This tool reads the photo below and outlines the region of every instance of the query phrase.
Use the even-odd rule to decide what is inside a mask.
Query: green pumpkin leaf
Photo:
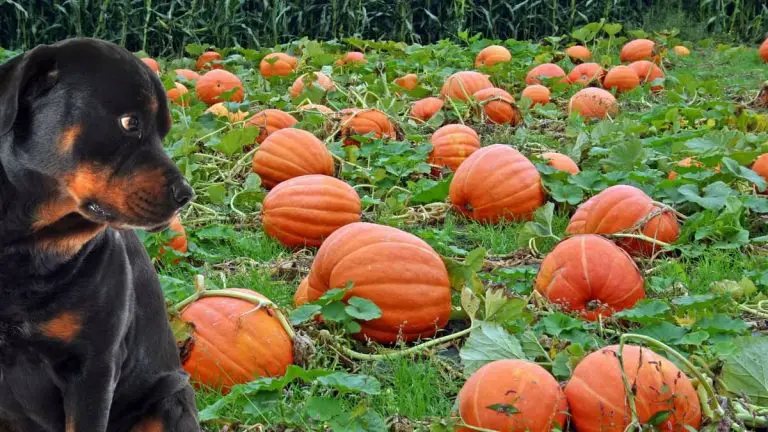
[[[381,391],[381,386],[378,380],[371,376],[360,374],[352,374],[344,372],[333,372],[333,373],[320,377],[316,381],[321,385],[332,388],[344,394],[353,393],[362,393],[370,395],[378,395]]]
[[[466,373],[470,374],[486,364],[495,360],[506,359],[524,359],[525,355],[522,349],[520,341],[514,336],[505,331],[501,325],[493,323],[481,322],[475,322],[480,324],[471,332],[470,336],[460,351],[460,356]]]
[[[741,338],[738,344],[738,349],[727,358],[724,363],[721,378],[727,392],[735,396],[746,396],[753,405],[768,405],[768,364],[766,360],[768,356],[768,336]]]
[[[322,310],[322,306],[314,304],[305,304],[291,311],[289,315],[289,320],[292,325],[299,325],[304,323],[315,317]]]
[[[346,313],[353,318],[365,321],[373,320],[382,317],[382,310],[373,302],[367,299],[356,297],[351,297],[347,302],[348,304],[345,309]]]

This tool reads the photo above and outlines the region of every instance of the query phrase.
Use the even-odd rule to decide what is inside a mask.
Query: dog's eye
[[[140,123],[139,119],[135,116],[131,115],[127,115],[120,117],[119,121],[122,128],[127,132],[132,133],[136,133],[140,132]]]

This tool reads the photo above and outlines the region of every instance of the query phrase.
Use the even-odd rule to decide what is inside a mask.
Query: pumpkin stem
[[[438,345],[468,335],[476,326],[470,326],[470,327],[461,331],[422,343],[406,349],[388,352],[384,354],[366,354],[358,352],[344,346],[338,346],[339,349],[347,356],[352,359],[364,361],[374,361],[398,358],[417,353],[433,346]]]
[[[642,234],[615,233],[608,235],[609,237],[632,238],[641,240],[649,242],[655,244],[659,246],[666,247],[670,246],[670,244],[665,242],[660,241],[654,238],[649,237]]]
[[[664,210],[662,211],[668,211],[674,213],[679,219],[683,220],[687,220],[688,218],[689,217],[681,213],[672,207],[664,203],[657,201],[652,201],[652,204]]]

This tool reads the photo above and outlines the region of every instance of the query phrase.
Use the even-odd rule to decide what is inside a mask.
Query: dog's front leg
[[[65,410],[65,432],[106,432],[116,383],[115,366],[107,361],[92,362],[77,376],[73,377],[66,385],[64,394]]]

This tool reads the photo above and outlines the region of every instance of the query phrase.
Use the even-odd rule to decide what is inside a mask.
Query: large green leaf
[[[768,337],[763,336],[740,339],[741,347],[725,361],[722,373],[722,382],[729,393],[736,395],[743,395],[749,398],[752,403],[758,405],[768,405]]]
[[[485,322],[479,322],[479,327],[473,330],[460,352],[460,357],[462,360],[466,373],[470,374],[489,362],[502,359],[524,359],[525,357],[521,344],[518,338],[506,332],[502,326],[498,324]]]

